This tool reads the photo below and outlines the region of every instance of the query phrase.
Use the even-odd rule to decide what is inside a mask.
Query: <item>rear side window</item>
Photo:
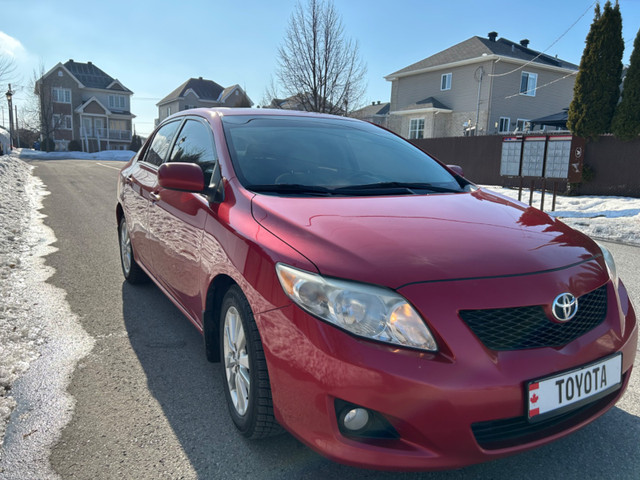
[[[150,164],[158,166],[163,162],[168,152],[175,134],[180,123],[178,120],[167,124],[160,128],[156,133],[150,147],[147,152],[143,161]]]
[[[170,162],[176,162],[195,163],[201,166],[205,175],[205,183],[209,184],[213,172],[217,163],[217,156],[214,144],[214,139],[210,127],[196,120],[187,120],[180,132],[177,138],[170,157]]]

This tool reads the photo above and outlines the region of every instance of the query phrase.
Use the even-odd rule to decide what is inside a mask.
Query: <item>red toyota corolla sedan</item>
[[[193,109],[167,118],[120,173],[116,212],[124,277],[132,284],[151,278],[203,335],[208,359],[222,362],[224,388],[231,418],[242,434],[257,439],[286,429],[311,448],[337,462],[368,468],[414,470],[453,468],[494,459],[545,444],[577,430],[611,408],[627,388],[636,352],[638,335],[634,310],[623,283],[618,279],[611,254],[586,236],[539,211],[476,186],[394,134],[354,119],[296,112],[240,109]]]

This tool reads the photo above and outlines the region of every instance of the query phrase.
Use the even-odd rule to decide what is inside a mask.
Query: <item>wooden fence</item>
[[[589,195],[628,196],[640,198],[640,138],[628,142],[624,142],[612,136],[602,136],[594,141],[587,141],[585,149],[585,179],[580,184],[571,186],[571,191],[578,194]],[[410,140],[414,145],[445,163],[460,165],[468,179],[479,184],[510,186],[518,186],[519,180],[500,177],[500,166],[502,142],[503,137],[499,135],[492,136],[464,137],[453,137]],[[567,184],[563,182],[560,188],[567,191]],[[547,182],[547,187],[551,187],[552,182]],[[540,187],[542,182],[538,181],[536,185]]]

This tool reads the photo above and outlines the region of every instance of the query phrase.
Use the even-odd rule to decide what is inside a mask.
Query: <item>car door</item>
[[[164,189],[158,186],[152,193],[154,193],[150,208],[151,249],[154,268],[158,279],[161,283],[194,320],[200,322],[202,306],[200,290],[201,276],[201,246],[205,222],[210,211],[208,198],[202,194]],[[213,172],[218,166],[213,134],[209,125],[205,120],[194,117],[186,119],[179,132],[167,161],[195,163],[201,166],[205,175],[205,184],[208,185]]]
[[[142,153],[140,159],[124,172],[123,203],[133,249],[138,259],[151,273],[154,277],[156,276],[152,263],[150,244],[149,217],[150,207],[157,185],[157,170],[168,154],[174,137],[181,123],[180,121],[174,121],[166,124],[158,129],[154,135],[149,146]]]

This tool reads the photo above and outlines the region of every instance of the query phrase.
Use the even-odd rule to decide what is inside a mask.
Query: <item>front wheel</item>
[[[223,375],[225,395],[232,420],[238,429],[244,436],[254,439],[270,436],[282,431],[274,416],[268,372],[259,333],[248,302],[238,287],[233,285],[226,294],[222,303],[220,327],[220,337],[224,371]]]

